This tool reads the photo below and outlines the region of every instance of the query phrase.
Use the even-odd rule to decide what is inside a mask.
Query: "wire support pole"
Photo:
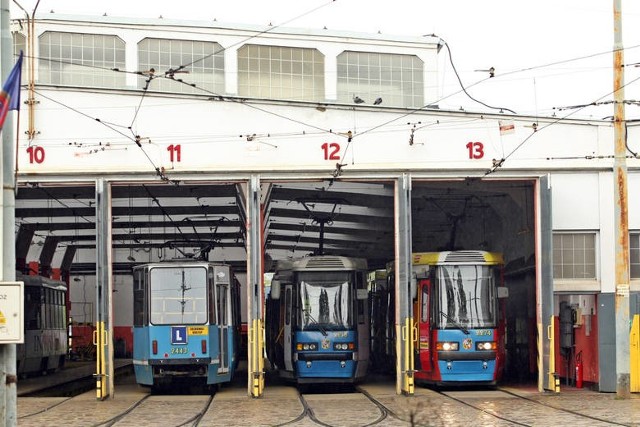
[[[2,194],[0,204],[0,217],[2,241],[2,254],[0,264],[0,280],[6,282],[15,281],[15,181],[14,170],[15,142],[14,121],[11,113],[9,113],[4,123],[2,134],[2,147],[0,151],[0,176],[2,187]],[[0,346],[0,425],[7,427],[17,426],[17,393],[16,344],[3,342]],[[0,0],[0,77],[2,82],[6,81],[14,64],[12,36],[10,30],[10,13],[9,0]]]
[[[622,21],[621,0],[614,0],[614,39],[613,60],[614,76],[613,81],[614,103],[614,141],[615,151],[614,161],[615,235],[615,320],[616,352],[616,393],[618,398],[625,399],[630,399],[630,370],[629,305],[630,301],[629,262],[628,194],[627,183],[626,148],[626,129],[624,95],[624,55],[622,39]]]

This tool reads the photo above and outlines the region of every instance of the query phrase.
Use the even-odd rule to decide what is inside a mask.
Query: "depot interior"
[[[421,252],[460,249],[477,249],[503,253],[505,260],[505,281],[509,291],[507,302],[507,362],[503,382],[533,382],[537,377],[537,361],[534,180],[421,180],[413,179],[411,192],[412,252]],[[114,348],[116,357],[132,357],[132,267],[137,264],[174,258],[194,257],[203,252],[208,260],[231,263],[242,284],[246,283],[246,215],[241,182],[156,182],[114,182],[111,188],[114,291]],[[367,258],[369,270],[383,269],[394,256],[394,181],[328,179],[262,182],[264,194],[264,270],[271,271],[276,260],[319,253]],[[16,196],[16,253],[18,270],[66,279],[70,287],[70,315],[73,334],[71,354],[75,357],[87,356],[95,314],[96,234],[96,192],[93,185],[30,182],[20,183]],[[597,382],[597,361],[588,359],[597,347],[595,320],[585,313],[577,313],[571,297],[556,297],[564,324],[565,338],[556,347],[558,371],[569,381],[574,352],[580,351],[585,370],[585,381]],[[243,305],[243,322],[247,315]]]

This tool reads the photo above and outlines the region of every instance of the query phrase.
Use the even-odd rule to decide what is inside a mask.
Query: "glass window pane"
[[[553,236],[553,252],[554,278],[573,279],[596,279],[596,260],[595,233],[558,233]]]
[[[207,296],[207,269],[202,266],[197,267],[177,267],[155,268],[150,271],[150,296],[151,324],[204,324],[208,321]]]
[[[41,60],[39,66],[39,82],[74,86],[95,87],[123,87],[125,83],[125,74],[113,71],[114,68],[125,69],[124,54],[115,57],[105,51],[105,45],[124,52],[124,42],[116,36],[109,35],[45,32],[39,38]],[[55,68],[51,64],[56,64]]]
[[[355,94],[367,102],[371,102],[378,98],[382,98],[385,105],[412,108],[423,107],[422,78],[423,62],[416,56],[346,51],[338,56],[337,63],[337,82],[348,82],[338,86],[338,100],[342,102],[350,102]]]
[[[245,45],[238,50],[238,80],[247,83],[239,86],[239,94],[243,96],[262,98],[268,97],[311,101],[324,99],[324,58],[317,50],[313,49],[292,48],[286,47]],[[248,69],[247,63],[244,58],[248,58]]]
[[[147,70],[152,68],[163,73],[170,69],[176,69],[183,66],[184,73],[175,74],[175,78],[182,80],[185,84],[169,79],[155,79],[148,90],[156,91],[186,93],[224,93],[224,51],[218,43],[210,42],[183,40],[153,39],[148,38],[143,40],[138,44],[139,60],[139,70]],[[144,80],[139,80],[138,87],[142,88],[146,84]]]

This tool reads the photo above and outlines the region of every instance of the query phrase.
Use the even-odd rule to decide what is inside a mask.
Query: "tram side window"
[[[67,325],[67,315],[66,311],[65,294],[62,290],[59,293],[60,300],[60,304],[59,308],[60,312],[60,322],[61,320],[60,327],[62,329],[66,329]]]
[[[136,270],[134,277],[134,281],[133,285],[134,293],[133,298],[134,316],[133,322],[135,326],[142,326],[145,324],[144,305],[144,270]]]
[[[45,317],[44,315],[45,321],[44,328],[47,329],[51,328],[52,323],[51,294],[51,289],[46,289],[45,287],[45,292],[44,294],[45,298],[44,303]]]
[[[58,295],[58,291],[52,289],[51,294],[51,314],[52,320],[51,325],[51,329],[58,329],[59,327],[59,316]]]
[[[357,305],[357,322],[362,325],[365,321],[365,309],[366,309],[365,305],[367,300],[356,297]],[[367,290],[366,283],[364,273],[356,272],[356,293],[360,292],[361,289]]]
[[[427,322],[429,317],[429,301],[428,286],[424,285],[423,285],[421,289],[422,289],[422,294],[421,315],[421,322]]]
[[[219,315],[218,321],[219,325],[223,326],[228,325],[227,306],[227,302],[228,298],[227,297],[228,287],[225,285],[219,285],[218,288],[218,317]]]
[[[208,276],[207,280],[209,284],[208,285],[208,303],[209,313],[208,315],[210,324],[214,324],[217,320],[217,310],[216,306],[217,304],[215,292],[215,278],[214,269],[210,267]]]
[[[35,330],[41,328],[41,300],[40,302],[41,294],[39,288],[31,287],[25,287],[25,325],[27,330]]]
[[[61,328],[61,317],[59,301],[59,291],[53,289],[52,294],[52,329],[57,329]]]
[[[292,300],[291,289],[287,288],[285,292],[285,324],[288,325],[291,323],[291,306]]]

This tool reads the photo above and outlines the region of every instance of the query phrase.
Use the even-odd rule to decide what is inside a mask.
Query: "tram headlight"
[[[334,347],[333,345],[334,350],[339,351],[344,351],[348,350],[355,351],[356,347],[355,348],[355,343],[351,342],[337,342],[339,343],[334,343]]]
[[[437,351],[458,351],[459,349],[459,343],[457,342],[437,342],[436,347]]]
[[[313,351],[317,350],[318,347],[317,343],[311,342],[300,342],[302,343],[297,343],[296,347],[297,351]]]
[[[476,349],[479,351],[496,350],[497,348],[497,343],[492,341],[487,341],[489,342],[477,342],[476,345]]]

